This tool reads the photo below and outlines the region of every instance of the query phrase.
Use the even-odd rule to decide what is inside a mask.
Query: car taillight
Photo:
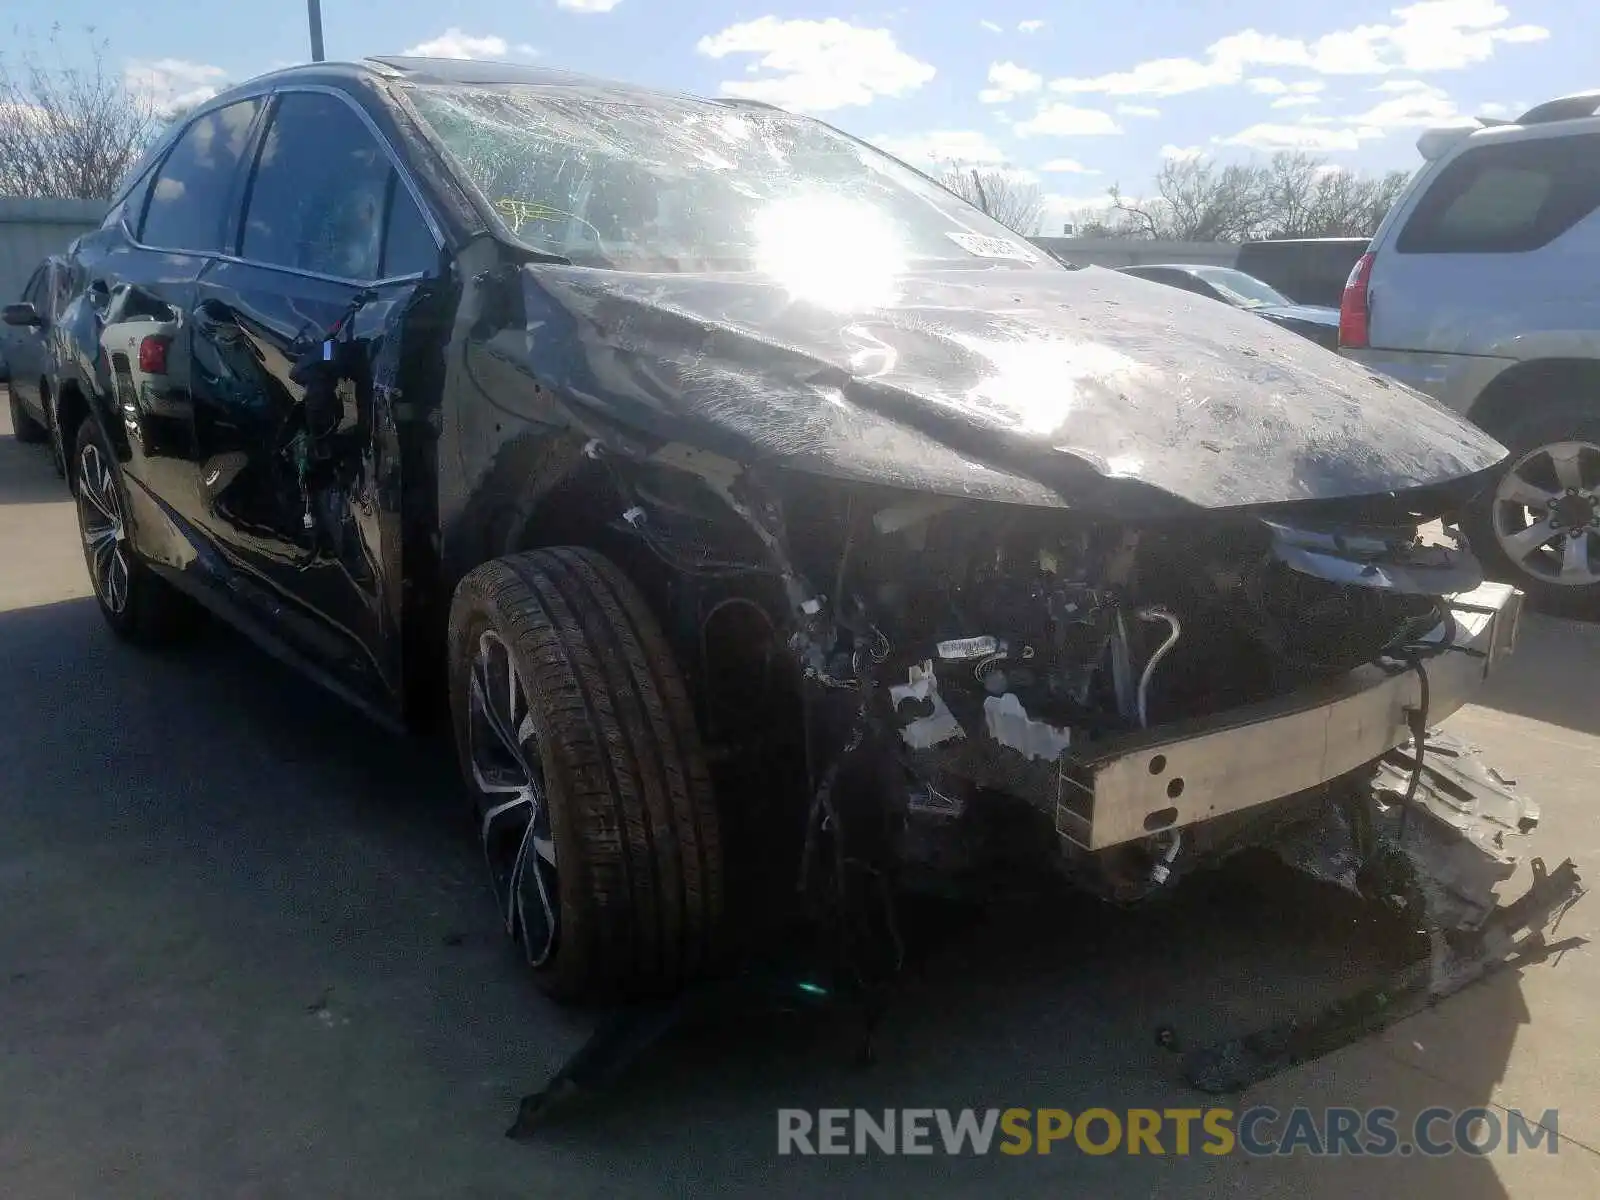
[[[167,371],[168,350],[170,343],[170,338],[151,335],[144,337],[139,344],[138,355],[138,363],[140,371],[146,374],[165,375]]]
[[[1367,348],[1369,341],[1369,282],[1375,258],[1374,253],[1366,252],[1357,261],[1346,281],[1341,300],[1339,326],[1339,344],[1341,348]]]

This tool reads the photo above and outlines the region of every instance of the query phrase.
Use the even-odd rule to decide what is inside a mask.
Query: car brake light
[[[1339,344],[1341,348],[1367,348],[1369,341],[1369,282],[1375,258],[1374,253],[1368,252],[1362,255],[1351,271],[1342,293],[1339,322]]]
[[[152,335],[144,337],[140,343],[138,353],[138,364],[140,371],[146,374],[163,375],[167,374],[167,363],[170,338]]]

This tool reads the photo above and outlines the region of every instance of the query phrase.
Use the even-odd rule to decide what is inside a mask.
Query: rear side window
[[[373,134],[349,104],[331,94],[290,92],[281,96],[262,146],[247,205],[241,255],[250,260],[344,279],[366,281],[380,277],[385,212],[394,173],[389,160]]]
[[[183,132],[153,179],[140,232],[140,241],[155,247],[197,251],[215,251],[221,246],[222,227],[239,166],[260,102],[257,98],[229,105],[200,117]]]
[[[1553,241],[1600,207],[1600,135],[1581,135],[1487,146],[1469,150],[1445,168],[1419,202],[1398,238],[1396,249],[1403,253],[1505,253],[1533,251]]]

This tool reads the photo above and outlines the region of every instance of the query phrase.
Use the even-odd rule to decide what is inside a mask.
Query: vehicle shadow
[[[689,1015],[607,1092],[577,1106],[523,1145],[503,1138],[519,1097],[544,1083],[593,1023],[541,999],[499,934],[448,747],[394,739],[215,626],[181,650],[149,655],[116,643],[86,600],[0,613],[0,655],[22,683],[0,694],[0,964],[0,1021],[12,1048],[0,1100],[0,1165],[16,1194],[242,1194],[524,1195],[533,1178],[570,1195],[1199,1195],[1451,1194],[1461,1200],[1505,1196],[1492,1158],[1375,1161],[1088,1155],[1064,1144],[1047,1156],[778,1158],[775,1132],[778,1107],[1195,1108],[1211,1103],[1179,1082],[1176,1057],[1156,1043],[1161,1026],[1191,1046],[1311,1011],[1375,978],[1394,955],[1393,933],[1341,893],[1253,857],[1192,881],[1168,903],[1127,913],[1064,893],[979,914],[920,908],[913,943],[927,947],[892,999],[872,1069],[853,1066],[853,1024],[821,1008],[750,1002]],[[1527,1011],[1510,972],[1483,989],[1470,1027],[1430,1029],[1428,1063],[1411,1062],[1391,1039],[1370,1040],[1222,1102],[1237,1111],[1250,1103],[1459,1108],[1489,1103]]]

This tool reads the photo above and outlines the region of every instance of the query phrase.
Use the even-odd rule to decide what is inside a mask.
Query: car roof
[[[1193,274],[1198,271],[1209,269],[1233,269],[1223,267],[1219,264],[1191,263],[1141,263],[1128,265],[1118,270],[1167,270]]]
[[[216,99],[224,99],[233,91],[244,93],[287,83],[322,83],[377,79],[435,85],[483,85],[514,84],[577,92],[622,103],[718,103],[706,98],[541,66],[477,60],[399,56],[374,56],[359,61],[306,63],[284,68],[247,80]]]

